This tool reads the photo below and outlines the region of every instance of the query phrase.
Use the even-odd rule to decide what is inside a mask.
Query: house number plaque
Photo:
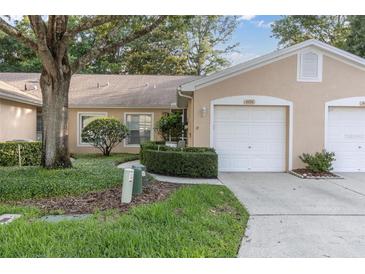
[[[255,104],[255,100],[253,99],[246,99],[248,100],[244,100],[243,104],[246,105],[254,105]]]

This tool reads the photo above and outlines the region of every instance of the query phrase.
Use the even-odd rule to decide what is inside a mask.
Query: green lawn
[[[11,211],[25,213],[25,217],[17,220],[8,225],[0,226],[0,257],[235,257],[248,219],[248,214],[229,190],[223,186],[196,185],[181,188],[166,200],[158,203],[135,207],[128,213],[120,215],[112,211],[105,213],[94,214],[90,219],[79,221],[67,221],[52,224],[40,221],[36,219],[40,214],[39,210],[27,208],[9,208],[5,206],[0,206],[0,214]]]
[[[91,155],[77,157],[73,169],[46,170],[39,167],[0,167],[0,203],[0,214],[9,213],[23,213],[23,217],[7,225],[0,225],[0,257],[235,257],[248,220],[248,214],[231,192],[225,186],[196,185],[181,187],[166,200],[152,204],[136,206],[127,213],[122,214],[116,211],[99,212],[85,220],[48,223],[38,219],[45,213],[36,208],[21,206],[16,207],[4,204],[5,201],[56,196],[76,195],[90,191],[101,190],[121,184],[121,170],[116,167],[116,163],[136,159],[137,155],[125,154],[117,154],[110,157]]]
[[[72,169],[63,169],[49,170],[38,167],[0,167],[0,201],[15,200],[30,198],[50,197],[57,196],[75,195],[95,190],[103,189],[121,184],[121,170],[115,167],[116,163],[137,159],[139,155],[129,154],[115,154],[109,157],[105,157],[93,155],[79,155],[73,165]]]

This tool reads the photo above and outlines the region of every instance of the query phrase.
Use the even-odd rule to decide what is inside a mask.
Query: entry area
[[[287,107],[283,106],[254,106],[214,105],[213,138],[213,146],[218,153],[219,171],[248,172],[281,172],[286,170],[287,140]]]
[[[328,112],[328,127],[327,144],[326,146],[328,151],[334,152],[336,160],[333,164],[334,171],[341,172],[365,172],[365,109],[361,107],[339,107],[329,107]]]

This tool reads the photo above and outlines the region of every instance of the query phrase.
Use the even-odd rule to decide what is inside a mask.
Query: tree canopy
[[[347,39],[346,45],[345,49],[357,55],[365,58],[365,16],[349,16],[350,28],[350,33]]]
[[[272,28],[273,37],[279,39],[279,47],[285,47],[290,46],[313,38],[340,48],[344,48],[346,43],[346,38],[350,32],[349,23],[347,16],[337,15],[333,16],[309,15],[300,16],[296,15],[294,16],[283,16],[283,18],[278,20],[273,23]]]
[[[92,58],[88,65],[80,68],[80,73],[147,74],[202,75],[220,70],[230,64],[226,54],[234,51],[238,44],[232,43],[230,39],[238,24],[238,18],[234,16],[168,16],[154,31],[145,35],[137,40],[111,50],[97,58]],[[109,31],[113,28],[112,36],[115,40],[134,30],[148,21],[148,16],[124,16],[123,24],[114,22],[105,23],[95,27],[82,30],[69,43],[68,53],[71,61],[74,61],[82,56],[101,41]],[[0,71],[7,71],[40,72],[42,65],[35,52],[26,47],[13,37],[0,32]],[[31,27],[28,17],[24,17],[19,21],[14,22],[16,28],[31,34]],[[76,27],[86,19],[82,16],[69,16],[68,25]]]
[[[365,57],[365,16],[363,15],[350,16],[338,15],[313,15],[309,16],[284,16],[272,24],[272,36],[279,40],[279,47],[287,47],[313,38],[334,46],[348,51],[361,57]]]

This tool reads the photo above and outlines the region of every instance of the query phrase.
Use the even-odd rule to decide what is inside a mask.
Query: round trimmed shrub
[[[85,142],[89,143],[100,150],[105,156],[109,156],[113,148],[123,141],[127,137],[128,133],[128,129],[122,122],[115,118],[103,117],[94,120],[87,125],[82,131],[81,137]]]

